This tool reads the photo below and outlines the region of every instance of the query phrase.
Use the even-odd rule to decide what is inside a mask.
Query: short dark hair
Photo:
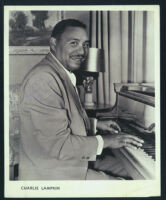
[[[53,37],[57,39],[61,38],[60,37],[64,32],[67,27],[80,27],[86,29],[86,25],[78,20],[74,19],[66,19],[61,21],[55,25],[51,35],[51,37]]]

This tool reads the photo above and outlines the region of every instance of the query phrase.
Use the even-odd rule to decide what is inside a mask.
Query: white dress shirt
[[[68,75],[72,83],[76,90],[77,92],[76,83],[76,78],[75,74],[67,70],[59,61],[50,51],[51,54],[58,63],[65,71]],[[94,136],[96,137],[98,142],[97,155],[100,155],[102,152],[104,144],[103,138],[99,135],[96,135],[98,136]],[[96,133],[97,121],[97,119],[95,118],[93,118],[93,128],[95,133]],[[78,95],[78,92],[77,93]],[[78,96],[79,98],[79,95]]]

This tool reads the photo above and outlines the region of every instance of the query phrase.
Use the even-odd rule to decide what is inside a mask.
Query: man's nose
[[[81,55],[84,55],[85,53],[85,49],[82,45],[78,47],[80,48],[76,51]]]

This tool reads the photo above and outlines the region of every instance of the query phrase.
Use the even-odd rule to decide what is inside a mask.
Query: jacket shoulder
[[[45,58],[42,60],[31,69],[26,75],[23,80],[23,81],[22,85],[23,84],[29,80],[34,79],[35,76],[36,78],[41,76],[42,74],[42,76],[46,75],[52,77],[56,78],[54,79],[59,79],[59,76],[56,70],[50,65],[48,61]]]

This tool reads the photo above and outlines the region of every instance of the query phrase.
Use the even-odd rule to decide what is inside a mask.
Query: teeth
[[[76,59],[80,59],[80,60],[84,58],[82,57],[72,57],[70,58]]]

